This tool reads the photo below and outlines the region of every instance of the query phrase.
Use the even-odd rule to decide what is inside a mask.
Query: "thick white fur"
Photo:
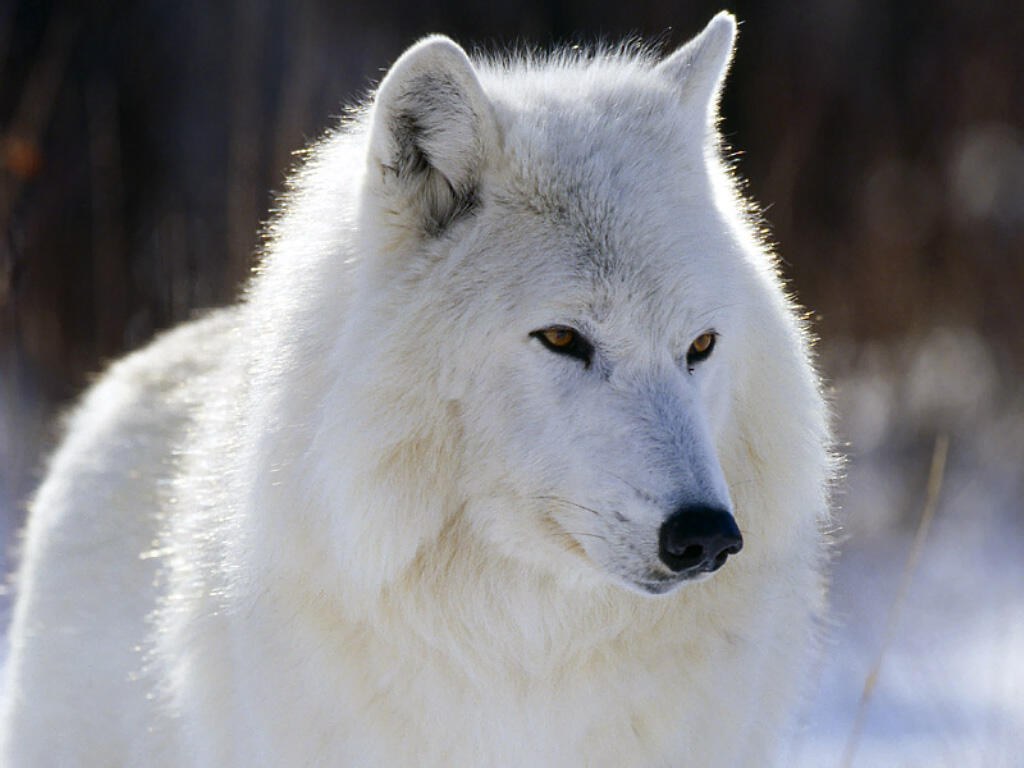
[[[664,61],[620,53],[474,64],[447,38],[422,40],[393,66],[369,109],[314,150],[272,230],[267,256],[243,303],[175,331],[113,366],[85,397],[33,503],[17,587],[7,698],[0,725],[2,766],[765,766],[791,719],[823,601],[822,540],[830,466],[826,412],[809,358],[807,337],[718,155],[717,96],[732,50],[736,22],[720,13],[696,40]],[[707,502],[733,509],[746,546],[710,578],[643,595],[643,580],[658,573],[657,527],[679,505]],[[577,327],[596,347],[591,366],[546,349],[530,332],[554,325]],[[712,328],[719,334],[714,354],[689,371],[685,356],[692,339]]]

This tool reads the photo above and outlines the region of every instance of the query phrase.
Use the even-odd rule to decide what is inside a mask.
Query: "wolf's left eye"
[[[695,365],[709,357],[714,348],[717,335],[713,332],[705,332],[696,338],[691,344],[686,357],[687,367],[692,370]]]
[[[537,338],[546,348],[553,352],[581,360],[588,368],[592,358],[594,349],[592,344],[576,330],[563,326],[553,326],[548,328],[540,329],[529,334],[532,338]]]

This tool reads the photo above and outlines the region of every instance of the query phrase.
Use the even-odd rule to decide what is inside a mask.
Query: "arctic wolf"
[[[174,331],[117,364],[85,396],[34,500],[19,577],[0,761],[4,766],[765,766],[789,722],[822,603],[821,534],[829,469],[827,420],[802,327],[720,158],[716,102],[734,43],[735,21],[723,12],[691,43],[665,58],[627,51],[474,62],[446,37],[423,39],[394,63],[370,104],[314,150],[273,225],[261,270],[240,304]]]

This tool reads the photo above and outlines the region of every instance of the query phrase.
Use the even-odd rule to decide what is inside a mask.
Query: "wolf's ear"
[[[498,138],[492,104],[482,89],[473,66],[463,49],[447,37],[432,35],[408,49],[391,68],[378,89],[372,108],[369,151],[369,183],[385,198],[386,206],[402,227],[418,227],[428,234],[437,234],[476,205],[479,182],[486,157]]]
[[[658,64],[654,71],[674,81],[683,92],[685,102],[704,109],[712,122],[717,115],[717,104],[720,91],[733,53],[737,27],[735,19],[729,12],[721,11],[713,18],[701,33]]]

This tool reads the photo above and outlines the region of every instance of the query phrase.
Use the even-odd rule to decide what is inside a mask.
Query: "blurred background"
[[[837,487],[834,609],[803,728],[793,738],[788,763],[803,766],[1022,766],[1024,759],[1024,391],[1019,385],[1024,355],[1024,14],[1018,0],[967,3],[963,0],[795,0],[783,3],[729,2],[742,23],[738,52],[723,102],[724,128],[751,196],[763,205],[791,285],[811,313],[847,468]],[[696,33],[725,0],[525,0],[490,5],[459,0],[380,0],[362,5],[326,0],[98,0],[0,1],[0,543],[0,570],[14,567],[16,533],[57,432],[54,418],[107,362],[199,309],[231,301],[252,265],[258,230],[298,149],[335,124],[344,106],[362,98],[402,50],[419,36],[436,30],[489,52],[519,41],[541,47],[637,37],[673,48]]]

